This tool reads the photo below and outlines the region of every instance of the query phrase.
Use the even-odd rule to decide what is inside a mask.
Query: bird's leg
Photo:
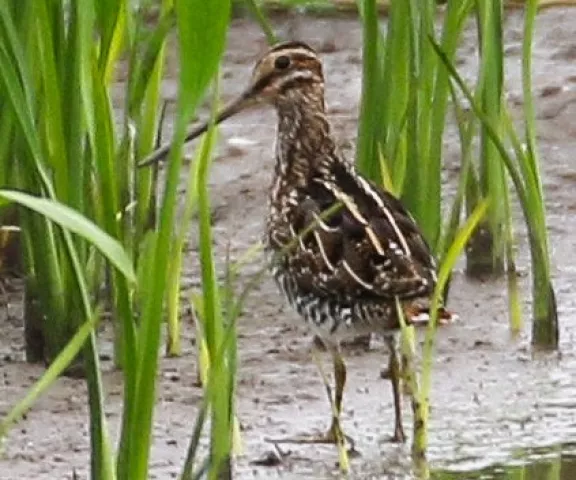
[[[415,346],[415,332],[414,327],[411,325],[402,331],[400,335],[401,339],[400,354],[400,378],[401,390],[404,395],[411,396],[413,395],[412,388],[413,387],[414,375],[413,366],[410,360],[413,358]]]
[[[338,350],[332,351],[335,383],[335,393],[334,400],[331,404],[332,410],[332,421],[328,436],[333,438],[337,444],[344,444],[348,437],[345,436],[341,428],[340,419],[342,408],[343,393],[346,381],[346,366]],[[331,397],[330,387],[327,382],[327,378],[324,376],[324,381],[327,387],[327,392],[330,399]],[[351,440],[352,447],[353,449],[353,443]]]
[[[346,444],[347,440],[351,446],[351,451],[354,451],[354,443],[351,438],[346,436],[343,431],[341,426],[340,419],[342,408],[343,393],[346,381],[346,367],[344,361],[337,348],[331,349],[333,362],[335,385],[335,395],[332,399],[332,394],[328,379],[322,369],[320,362],[317,359],[317,363],[324,382],[331,407],[332,413],[332,420],[330,428],[326,435],[326,439],[337,445],[341,470],[347,472],[349,468],[348,453]]]
[[[346,380],[346,369],[344,361],[337,348],[329,346],[329,350],[332,355],[335,381],[335,394],[333,397],[332,390],[328,377],[324,371],[320,360],[314,352],[313,357],[323,381],[331,408],[332,414],[332,419],[330,428],[324,435],[304,435],[300,436],[276,439],[269,439],[270,442],[277,443],[312,444],[336,444],[339,452],[340,467],[344,471],[348,471],[348,453],[357,453],[354,447],[354,442],[352,438],[344,434],[341,427],[340,418],[342,408],[343,392]],[[347,449],[347,443],[349,446],[349,452]]]
[[[389,337],[387,340],[390,352],[388,372],[390,381],[391,381],[394,401],[395,421],[394,433],[390,441],[401,443],[405,441],[405,434],[403,429],[402,420],[401,400],[400,383],[401,372],[397,349],[396,340],[394,337]]]

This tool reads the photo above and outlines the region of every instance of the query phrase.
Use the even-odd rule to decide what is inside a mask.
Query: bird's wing
[[[330,174],[313,177],[299,193],[301,200],[292,211],[289,221],[292,243],[292,247],[283,260],[301,289],[324,296],[336,295],[351,299],[363,299],[392,298],[409,299],[430,295],[436,282],[436,263],[427,244],[414,220],[398,199],[364,179],[354,171],[352,166],[337,164],[331,168]]]

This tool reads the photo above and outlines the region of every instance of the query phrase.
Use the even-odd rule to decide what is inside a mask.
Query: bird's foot
[[[402,425],[400,424],[401,425],[396,425],[394,433],[389,439],[390,444],[391,443],[405,443],[406,439],[406,436],[403,429]]]
[[[303,434],[290,437],[272,438],[267,438],[265,441],[276,444],[330,444],[339,445],[341,438],[343,444],[347,451],[348,455],[354,458],[361,454],[355,449],[355,442],[353,438],[345,434],[337,424],[333,423],[329,430],[323,434]]]
[[[349,459],[359,457],[360,453],[355,448],[354,440],[350,437],[342,432],[338,424],[333,424],[325,435],[301,435],[290,437],[271,439],[266,439],[266,441],[276,444],[288,443],[293,444],[332,444],[337,445],[340,471],[347,474],[350,470]]]

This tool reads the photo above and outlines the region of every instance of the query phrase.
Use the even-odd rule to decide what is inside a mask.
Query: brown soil
[[[502,281],[471,281],[462,274],[462,264],[455,274],[450,307],[461,314],[462,321],[439,332],[434,374],[429,454],[433,467],[472,468],[507,459],[523,448],[576,440],[576,299],[576,255],[576,156],[576,9],[556,8],[540,13],[534,56],[534,91],[537,99],[543,175],[549,210],[549,229],[561,325],[562,355],[533,357],[529,347],[529,324],[518,338],[511,338],[508,327],[505,285]],[[245,452],[237,461],[237,478],[332,478],[336,457],[333,447],[290,447],[291,453],[280,466],[268,467],[251,464],[272,448],[263,438],[325,429],[330,415],[319,376],[309,356],[310,337],[284,305],[269,279],[253,294],[240,323],[240,360],[238,413],[244,429]],[[272,167],[274,113],[258,111],[245,114],[223,125],[218,153],[212,175],[216,246],[222,254],[229,243],[235,257],[260,238],[265,210],[265,198]],[[88,427],[85,386],[81,380],[61,378],[4,441],[0,458],[0,480],[72,478],[73,471],[87,479],[89,464]],[[356,440],[362,456],[352,462],[358,478],[409,478],[404,472],[410,448],[384,442],[392,429],[392,399],[388,383],[378,377],[387,355],[384,346],[376,340],[370,351],[348,354],[349,379],[343,417],[345,428]],[[307,40],[321,51],[327,76],[327,98],[335,132],[349,156],[356,132],[357,110],[360,90],[361,32],[358,20],[307,18],[295,14],[275,21],[282,36]],[[151,478],[175,478],[181,466],[201,392],[196,383],[196,363],[190,317],[184,316],[184,355],[179,358],[163,358],[159,378],[153,449],[151,456]],[[41,375],[44,368],[23,362],[21,294],[9,293],[9,307],[2,312],[0,347],[0,412],[5,413]],[[240,91],[249,77],[252,64],[265,46],[263,35],[249,20],[234,20],[223,68],[226,100]],[[521,13],[512,11],[506,21],[507,88],[513,104],[521,97],[520,67]],[[108,419],[115,436],[121,413],[121,375],[104,361]],[[449,127],[446,139],[445,183],[453,184],[459,160],[455,128]],[[474,33],[470,29],[465,36],[459,67],[471,79],[476,68]],[[195,242],[192,230],[184,283],[188,289],[197,285]],[[529,260],[525,237],[519,232],[519,266],[525,291],[529,291]],[[111,356],[110,331],[106,326],[101,337],[102,353]],[[165,96],[175,98],[176,81],[166,80]],[[412,418],[406,407],[405,424],[409,432]],[[529,294],[525,294],[525,311],[529,320]],[[245,276],[259,267],[256,263],[246,268]]]

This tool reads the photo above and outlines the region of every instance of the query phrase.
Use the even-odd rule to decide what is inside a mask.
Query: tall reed
[[[376,181],[381,182],[386,178],[390,179],[390,187],[403,201],[415,217],[434,251],[444,243],[442,236],[452,236],[459,226],[450,224],[443,231],[441,217],[441,174],[444,128],[450,94],[449,77],[436,58],[427,39],[429,35],[435,36],[434,25],[436,14],[436,1],[391,2],[385,37],[380,28],[376,4],[373,0],[365,0],[360,4],[363,24],[363,85],[358,135],[357,163],[362,171]],[[454,58],[460,36],[472,7],[472,1],[448,2],[442,24],[440,42],[450,58]],[[460,202],[462,197],[457,197],[454,202]]]
[[[480,124],[478,161],[477,166],[469,179],[466,203],[469,210],[474,208],[475,204],[483,198],[496,198],[502,200],[490,203],[490,213],[484,222],[474,233],[466,249],[467,273],[472,276],[500,275],[504,272],[506,247],[506,226],[510,221],[509,208],[509,198],[504,166],[494,145],[484,126]],[[483,110],[497,128],[497,133],[501,137],[501,116],[503,97],[504,75],[503,14],[503,2],[490,0],[485,2],[475,2],[475,12],[479,51],[479,70],[477,80],[476,95]]]
[[[5,2],[0,5],[0,89],[3,105],[0,128],[8,134],[1,149],[3,166],[16,165],[7,175],[7,185],[29,193],[2,189],[0,196],[28,208],[20,210],[27,272],[28,326],[36,329],[42,349],[34,359],[46,358],[51,364],[41,379],[1,422],[0,436],[6,435],[9,429],[82,351],[89,395],[91,444],[91,479],[149,479],[149,462],[163,311],[169,282],[180,282],[176,275],[169,276],[166,268],[181,243],[174,243],[177,187],[181,168],[181,148],[186,127],[216,72],[223,51],[230,11],[229,0],[162,1],[157,21],[150,23],[144,13],[150,2],[80,0],[76,2],[41,0],[31,3]],[[212,449],[203,466],[182,469],[191,478],[206,470],[211,478],[221,478],[232,446],[235,357],[235,323],[223,314],[217,298],[221,287],[214,277],[209,224],[209,204],[200,200],[206,197],[206,175],[213,141],[207,141],[198,160],[204,171],[195,178],[201,227],[203,290],[205,298],[204,330],[211,357],[210,377],[204,397],[211,412]],[[154,147],[158,123],[160,85],[166,38],[176,24],[180,55],[180,85],[175,137],[158,212],[156,216],[156,173],[135,169],[136,163]],[[124,367],[124,402],[118,450],[115,454],[109,440],[95,331],[103,309],[113,308],[117,330],[117,359]],[[112,83],[120,56],[128,59],[127,93],[122,122],[117,126],[111,100]],[[205,416],[202,409],[191,442],[191,452],[200,454],[196,433],[202,430]],[[110,298],[100,294],[107,269]],[[233,311],[238,315],[241,302],[237,299]]]
[[[556,312],[550,280],[542,196],[535,153],[534,119],[531,100],[526,104],[526,151],[516,148],[517,167],[502,143],[509,137],[514,145],[520,145],[503,102],[503,84],[502,3],[497,0],[482,2],[448,0],[440,24],[440,34],[436,34],[436,1],[391,2],[386,34],[380,30],[375,0],[359,1],[363,25],[363,84],[358,139],[357,162],[361,170],[399,195],[416,218],[429,242],[441,261],[439,285],[434,297],[435,302],[446,297],[450,274],[459,252],[466,244],[469,259],[480,259],[483,271],[498,271],[508,265],[511,322],[513,329],[519,330],[519,304],[512,249],[513,236],[507,182],[510,177],[523,209],[530,234],[534,283],[534,344],[554,346]],[[451,81],[457,76],[454,66],[460,35],[471,13],[475,13],[481,49],[481,63],[475,95],[467,89],[465,96],[477,118],[466,119]],[[458,189],[450,207],[448,221],[442,223],[441,186],[442,149],[447,108],[452,98],[459,129],[463,155]],[[415,434],[413,448],[417,460],[424,459],[427,443],[427,422],[435,323],[434,317],[426,334],[420,386],[414,373],[408,374],[415,415]],[[528,2],[527,7],[524,47],[524,94],[530,94],[530,47],[536,2]],[[476,125],[480,126],[479,168],[475,166],[473,144]],[[461,213],[465,204],[470,217],[459,235]],[[407,341],[404,354],[410,357],[413,353]],[[429,472],[424,461],[423,476],[427,477]],[[462,89],[466,88],[458,77],[457,85]],[[490,213],[485,217],[481,214],[487,207]],[[474,245],[483,247],[471,252]],[[411,333],[404,327],[404,335]]]
[[[497,122],[487,114],[478,100],[463,80],[440,45],[433,43],[437,54],[457,86],[468,102],[496,149],[505,168],[521,207],[527,229],[531,256],[532,280],[532,342],[535,347],[547,349],[557,349],[559,340],[558,316],[554,289],[551,278],[551,270],[546,223],[545,202],[539,167],[534,110],[531,85],[531,62],[533,33],[538,3],[530,0],[526,5],[524,19],[523,62],[522,78],[524,101],[524,135],[523,140],[512,122],[509,110],[506,105],[502,105],[502,113]],[[506,141],[512,146],[511,153],[506,147]],[[511,249],[507,249],[507,255],[511,254]],[[516,275],[514,271],[508,273]]]

